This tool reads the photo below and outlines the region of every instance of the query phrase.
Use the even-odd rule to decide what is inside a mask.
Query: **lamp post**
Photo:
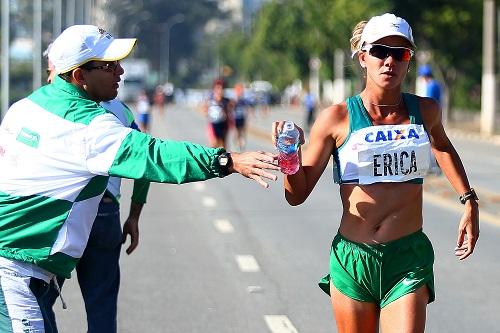
[[[53,40],[61,33],[62,29],[62,0],[53,0],[53,25],[52,40]]]
[[[483,66],[482,75],[481,98],[481,133],[488,135],[494,134],[495,130],[496,94],[495,63],[495,0],[483,0]]]
[[[184,21],[185,17],[183,14],[180,13],[175,15],[170,18],[161,26],[160,43],[160,57],[159,61],[160,77],[161,78],[165,71],[165,84],[169,82],[169,73],[170,51],[170,31],[175,25]],[[162,61],[164,57],[163,53],[164,49],[163,42],[164,41],[163,34],[166,33],[166,63],[166,72],[163,68],[163,61]]]
[[[9,47],[10,49],[9,41],[9,37],[10,33],[9,29],[10,23],[9,21],[10,17],[10,13],[9,0],[2,0],[1,3],[1,62],[2,66],[1,77],[1,97],[0,122],[6,114],[9,106],[9,84],[10,80],[9,75]]]
[[[67,27],[71,26],[75,24],[75,8],[76,4],[75,1],[77,0],[67,0],[66,3],[66,16],[65,27]]]
[[[33,3],[33,59],[32,66],[33,70],[32,83],[33,91],[41,86],[42,74],[42,51],[41,47],[42,39],[42,0],[35,0]]]

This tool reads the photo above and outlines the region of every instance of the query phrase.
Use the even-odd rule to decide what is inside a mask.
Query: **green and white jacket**
[[[99,202],[106,188],[109,176],[147,180],[166,183],[183,183],[204,180],[220,176],[217,158],[224,150],[209,148],[196,144],[159,139],[124,126],[114,115],[89,98],[84,91],[56,76],[53,83],[35,91],[29,96],[11,106],[0,126],[0,257],[32,264],[56,275],[68,278],[85,248]]]
[[[100,105],[115,115],[119,119],[121,123],[127,127],[139,130],[134,120],[133,112],[123,103],[117,99],[105,102],[101,102]],[[145,204],[147,195],[150,185],[149,181],[142,179],[135,179],[132,194],[132,202],[140,204]],[[121,178],[117,177],[109,177],[108,183],[106,188],[107,194],[110,197],[118,204],[121,197]]]

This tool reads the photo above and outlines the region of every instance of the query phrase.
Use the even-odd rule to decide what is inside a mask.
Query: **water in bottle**
[[[298,155],[299,138],[300,134],[294,123],[290,121],[286,121],[284,125],[282,130],[278,136],[277,143],[277,147],[279,151],[278,160],[278,164],[282,173],[289,175],[295,174],[298,170],[300,166],[300,163]]]

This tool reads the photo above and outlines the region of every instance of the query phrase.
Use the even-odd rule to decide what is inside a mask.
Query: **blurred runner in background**
[[[422,78],[424,82],[423,97],[428,97],[432,98],[437,101],[442,106],[441,93],[441,86],[438,81],[434,78],[431,66],[428,64],[424,64],[426,65],[421,65],[418,69],[418,75]]]
[[[164,87],[160,85],[158,85],[155,89],[153,96],[153,107],[156,112],[162,117],[164,117],[165,113],[166,103],[166,97],[164,89]]]
[[[317,105],[317,103],[314,94],[307,87],[306,92],[306,93],[304,97],[304,101],[303,101],[306,113],[306,128],[308,132],[314,121],[315,113]]]
[[[245,96],[245,86],[241,83],[237,83],[234,88],[235,95],[234,108],[233,115],[236,132],[236,139],[238,147],[240,151],[244,151],[246,146],[246,128],[249,112],[251,112],[253,107],[253,103]]]
[[[418,69],[418,74],[422,81],[422,92],[421,96],[428,97],[434,99],[442,107],[441,89],[441,85],[435,80],[433,75],[431,66],[428,64],[423,64]],[[438,175],[442,175],[442,172],[434,156],[431,160],[431,166],[429,170],[430,174]]]
[[[230,99],[224,96],[225,83],[223,79],[216,79],[213,83],[212,89],[203,107],[204,113],[207,115],[210,128],[209,137],[213,134],[213,140],[211,143],[211,147],[220,147],[227,148],[227,137],[229,126],[230,116],[234,106]]]
[[[136,108],[138,124],[141,131],[145,133],[149,133],[150,128],[151,114],[151,105],[149,101],[149,98],[145,90],[141,90],[137,97],[136,102]]]

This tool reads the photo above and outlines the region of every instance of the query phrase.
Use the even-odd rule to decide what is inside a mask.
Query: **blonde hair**
[[[362,35],[364,28],[367,23],[367,21],[359,21],[361,22],[357,23],[352,32],[352,37],[350,38],[351,50],[353,54],[359,51],[362,45],[359,45],[361,40]]]

